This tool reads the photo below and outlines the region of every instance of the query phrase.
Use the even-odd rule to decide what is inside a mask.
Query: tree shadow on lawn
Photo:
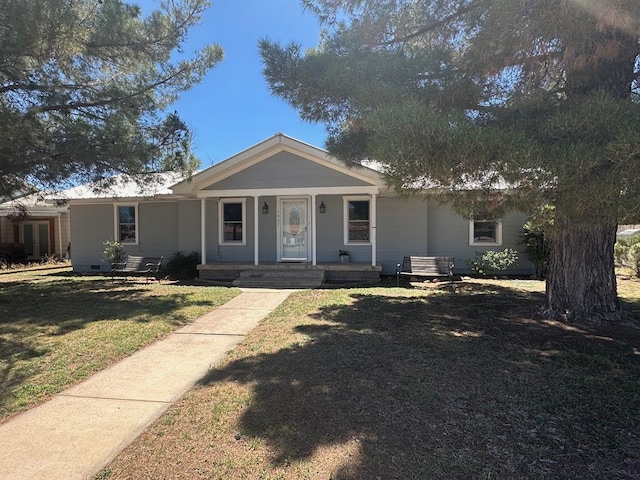
[[[80,281],[70,279],[51,281],[21,281],[0,283],[0,387],[0,406],[13,396],[12,387],[19,386],[30,378],[34,371],[40,370],[29,362],[41,356],[44,363],[57,343],[46,341],[51,337],[61,337],[69,333],[83,329],[91,323],[105,320],[117,322],[123,320],[147,323],[151,317],[160,318],[168,324],[180,325],[186,322],[187,318],[177,313],[178,308],[198,303],[189,299],[187,295],[176,291],[169,294],[155,294],[141,285],[130,284],[124,285],[100,279]],[[88,342],[99,341],[88,338]]]
[[[521,292],[500,287],[471,285],[449,294],[419,296],[352,294],[353,303],[321,306],[295,332],[305,334],[307,342],[269,354],[243,358],[209,374],[204,385],[228,380],[252,385],[252,400],[241,417],[239,428],[244,435],[263,438],[275,453],[272,460],[275,467],[307,459],[320,447],[358,442],[360,455],[343,464],[330,478],[430,478],[529,477],[542,478],[637,478],[640,473],[640,421],[636,413],[640,398],[640,336],[637,329],[621,326],[585,327],[535,319],[535,313],[543,302],[542,294]],[[308,292],[310,305],[318,292]]]
[[[29,328],[28,326],[45,327],[54,327],[49,333],[60,335],[78,329],[91,322],[103,320],[114,320],[135,318],[139,321],[147,321],[147,317],[173,311],[187,303],[187,295],[175,291],[168,295],[149,295],[149,290],[142,285],[114,283],[106,280],[78,281],[29,282],[10,282],[1,284],[0,295],[0,334]],[[173,315],[172,324],[184,324],[185,318]]]

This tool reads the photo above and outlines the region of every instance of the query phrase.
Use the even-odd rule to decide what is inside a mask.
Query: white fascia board
[[[159,195],[152,197],[110,197],[83,199],[74,199],[68,200],[69,205],[105,204],[122,203],[148,203],[171,202],[175,202],[180,200],[180,197],[174,196],[165,196]]]
[[[189,180],[185,180],[177,184],[172,187],[175,194],[188,194],[201,189],[212,183],[212,180],[219,181],[247,167],[246,163],[255,155],[262,150],[270,151],[280,143],[278,136],[274,136],[210,167],[195,175]],[[254,164],[250,162],[249,166]]]
[[[355,186],[351,187],[315,187],[279,188],[257,189],[218,190],[205,190],[198,192],[198,198],[223,197],[241,197],[264,196],[319,195],[356,195],[360,194],[367,195],[377,195],[379,191],[378,186]]]
[[[250,167],[282,151],[287,151],[303,158],[351,177],[372,185],[382,185],[381,175],[374,170],[363,167],[351,169],[343,165],[339,161],[328,155],[326,151],[278,133],[270,138],[193,176],[191,181],[187,180],[172,187],[175,194],[189,194],[199,192],[210,185],[221,181]]]

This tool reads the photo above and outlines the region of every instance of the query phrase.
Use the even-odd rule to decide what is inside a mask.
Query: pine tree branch
[[[415,31],[406,35],[401,36],[397,36],[393,39],[386,42],[382,42],[380,46],[388,46],[409,41],[421,36],[443,26],[468,13],[479,7],[482,2],[481,0],[476,0],[472,2],[452,13],[438,20],[433,21],[420,27]]]

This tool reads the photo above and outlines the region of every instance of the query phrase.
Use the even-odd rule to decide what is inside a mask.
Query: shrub
[[[614,247],[614,251],[615,261],[617,265],[631,268],[636,276],[640,277],[640,235],[634,235],[634,236],[618,239]]]
[[[518,258],[516,250],[506,248],[504,251],[496,251],[476,252],[474,259],[468,260],[467,263],[475,274],[483,276],[493,276],[500,272],[506,271],[508,268],[516,262]]]
[[[630,261],[630,265],[633,271],[635,276],[640,278],[640,241],[630,245],[628,255]]]
[[[535,225],[531,222],[528,222],[523,225],[523,231],[521,234],[521,242],[525,247],[525,255],[534,265],[536,278],[540,280],[546,278],[551,250],[551,245],[549,239],[545,236],[543,226]]]
[[[168,277],[174,279],[191,279],[197,277],[197,266],[199,263],[199,254],[196,252],[191,252],[190,254],[186,255],[180,252],[176,252],[163,267],[162,270],[163,274]]]
[[[103,252],[103,256],[105,260],[110,266],[115,263],[121,263],[126,261],[126,254],[123,247],[119,242],[115,241],[107,241],[102,244],[106,247]]]

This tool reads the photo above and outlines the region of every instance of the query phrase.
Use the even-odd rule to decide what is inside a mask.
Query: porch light
[[[262,213],[264,214],[268,214],[269,208],[265,200],[263,207],[262,205]]]
[[[323,214],[325,213],[326,209],[325,205],[323,201],[321,201],[321,204],[319,206],[319,212]]]

